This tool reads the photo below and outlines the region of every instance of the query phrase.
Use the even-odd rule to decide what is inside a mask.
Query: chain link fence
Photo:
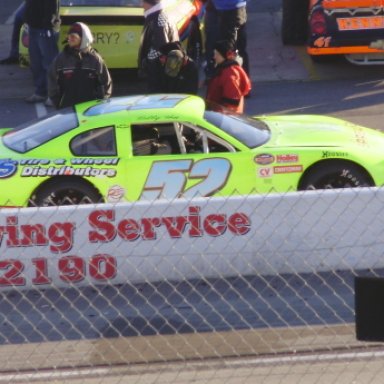
[[[356,276],[384,276],[383,241],[384,219],[381,213],[384,196],[383,189],[365,189],[312,191],[275,195],[183,200],[112,205],[108,204],[42,208],[4,209],[0,211],[0,309],[0,382],[61,382],[199,383],[379,383],[384,372],[383,351],[380,343],[357,341],[355,328],[354,280]]]

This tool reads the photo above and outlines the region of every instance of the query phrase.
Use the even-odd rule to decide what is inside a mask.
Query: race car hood
[[[285,147],[289,146],[300,147],[341,147],[355,145],[374,146],[378,144],[384,145],[384,134],[379,131],[367,128],[342,120],[336,118],[312,115],[294,115],[290,116],[269,116],[261,119],[267,124],[271,131],[271,138],[267,145],[271,147]]]

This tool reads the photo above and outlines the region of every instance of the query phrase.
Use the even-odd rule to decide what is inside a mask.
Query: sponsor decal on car
[[[359,144],[364,146],[367,145],[366,136],[365,131],[362,129],[358,127],[355,127],[354,130],[356,141]]]
[[[16,173],[17,169],[17,164],[16,162],[9,159],[4,159],[0,160],[0,178],[7,178],[11,176]]]
[[[114,185],[108,189],[107,196],[107,201],[111,203],[116,203],[122,201],[123,198],[125,194],[125,189],[122,187],[118,185]]]
[[[296,154],[283,154],[281,155],[277,155],[276,158],[276,162],[279,163],[294,163],[299,161],[299,156]]]
[[[370,17],[360,17],[338,18],[337,21],[339,31],[362,30],[380,29],[384,28],[384,18],[381,16],[372,16]]]
[[[272,177],[273,173],[273,169],[270,167],[262,167],[258,169],[258,176],[262,178],[267,178]]]
[[[348,153],[347,152],[337,151],[323,151],[322,156],[322,158],[339,157],[348,157]]]
[[[303,166],[301,165],[293,165],[291,166],[277,166],[273,167],[273,170],[274,174],[279,174],[294,173],[298,173],[303,172]]]
[[[104,168],[94,168],[89,166],[84,168],[75,168],[68,166],[56,167],[52,166],[48,167],[43,167],[35,166],[33,167],[30,166],[22,168],[20,176],[23,177],[36,177],[59,176],[71,176],[94,177],[115,177],[117,173],[116,169]]]
[[[71,160],[71,164],[74,165],[118,165],[120,159],[118,158],[74,158],[72,159]]]
[[[265,154],[259,154],[255,156],[254,160],[256,164],[263,165],[267,165],[272,163],[275,161],[275,157],[273,155],[264,153]]]

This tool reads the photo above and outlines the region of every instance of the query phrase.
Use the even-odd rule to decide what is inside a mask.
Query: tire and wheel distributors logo
[[[16,173],[17,169],[17,162],[14,161],[9,159],[1,159],[0,162],[0,179],[9,177]]]

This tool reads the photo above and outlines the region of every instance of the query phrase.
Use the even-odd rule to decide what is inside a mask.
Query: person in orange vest
[[[214,48],[215,71],[212,77],[208,81],[206,99],[206,103],[207,109],[222,111],[225,109],[235,113],[244,113],[244,96],[248,95],[251,90],[251,82],[248,76],[237,59],[238,55],[231,41],[222,40],[215,43]]]

